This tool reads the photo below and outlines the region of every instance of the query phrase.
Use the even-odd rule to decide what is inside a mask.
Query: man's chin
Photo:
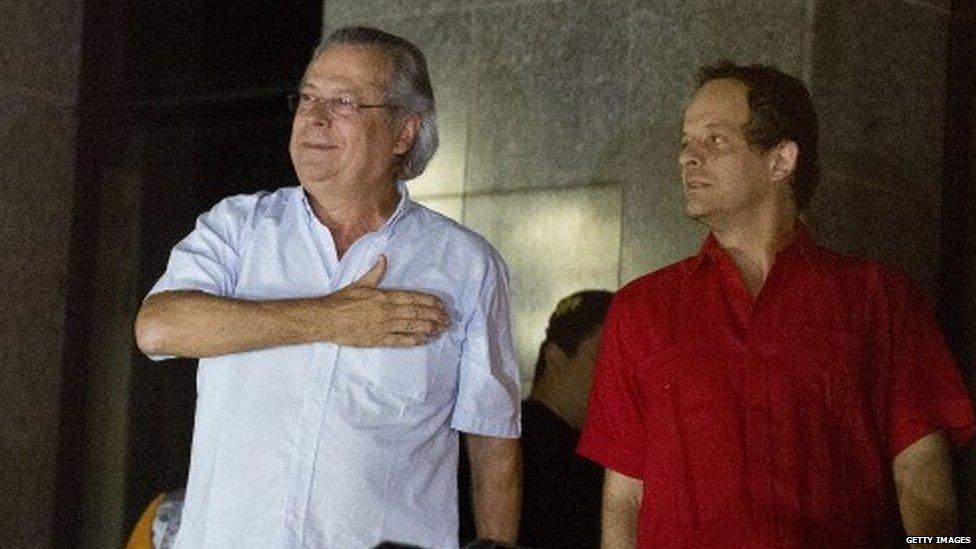
[[[318,166],[308,166],[300,170],[296,170],[299,179],[304,185],[308,184],[313,185],[326,185],[330,181],[334,180],[337,175],[337,171],[326,166],[316,165]]]
[[[707,210],[699,204],[691,203],[686,203],[684,208],[684,212],[687,217],[692,220],[702,222],[707,215]]]

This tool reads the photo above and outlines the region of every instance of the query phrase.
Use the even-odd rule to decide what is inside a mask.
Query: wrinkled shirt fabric
[[[635,280],[616,293],[605,324],[587,417],[578,451],[612,470],[643,481],[643,497],[638,519],[639,548],[730,547],[781,548],[850,547],[892,547],[904,544],[893,483],[892,460],[903,450],[930,432],[942,431],[958,447],[973,438],[974,422],[971,400],[939,330],[929,302],[907,277],[875,262],[853,259],[817,246],[801,223],[790,245],[779,252],[765,282],[755,299],[748,292],[733,261],[710,234],[698,255]]]
[[[176,548],[363,548],[388,540],[434,548],[458,546],[456,475],[459,431],[506,438],[519,436],[519,401],[518,368],[512,344],[506,267],[485,239],[409,199],[405,184],[399,183],[401,199],[393,216],[378,230],[359,238],[339,260],[330,231],[316,219],[300,186],[227,198],[199,217],[194,231],[174,247],[165,273],[149,293],[171,290],[197,290],[220,296],[256,300],[325,296],[355,281],[385,255],[389,263],[379,287],[425,291],[443,298],[452,320],[450,328],[425,345],[409,348],[352,348],[325,342],[272,348],[199,360],[197,401],[190,471]]]

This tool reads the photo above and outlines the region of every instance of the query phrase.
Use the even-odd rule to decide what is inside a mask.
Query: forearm
[[[327,314],[316,298],[260,301],[251,301],[215,296],[197,291],[173,291],[154,294],[145,300],[136,320],[136,338],[140,349],[147,354],[196,358],[222,355],[256,349],[315,341],[325,338],[322,319],[317,322],[310,321],[314,316]]]
[[[386,258],[381,255],[374,266],[354,282],[328,295],[304,298],[254,301],[214,296],[198,291],[170,291],[152,295],[145,300],[136,319],[136,339],[141,350],[149,355],[176,356],[198,358],[272,347],[321,341],[356,347],[409,347],[423,344],[447,327],[450,320],[439,297],[427,293],[404,290],[387,290],[376,288],[386,269]]]
[[[607,469],[604,481],[604,485],[601,530],[601,549],[632,549],[636,547],[638,514],[642,498],[643,483],[638,480]]]
[[[472,490],[472,500],[477,534],[478,538],[515,544],[518,534],[518,529],[521,510],[521,452],[518,440],[472,435],[467,435],[468,452],[471,462]]]
[[[900,453],[894,460],[893,469],[900,511],[907,536],[954,536],[958,528],[955,492],[953,487],[951,453],[948,440],[942,433],[931,433],[917,441]]]

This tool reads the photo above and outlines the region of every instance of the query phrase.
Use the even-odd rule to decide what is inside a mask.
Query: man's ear
[[[798,154],[798,146],[793,140],[784,140],[774,147],[769,152],[769,166],[771,179],[775,182],[790,181],[796,169]]]
[[[545,344],[544,351],[547,372],[555,369],[558,370],[562,370],[568,359],[565,353],[558,345],[550,341]]]
[[[419,131],[421,120],[419,116],[413,115],[408,115],[399,121],[397,127],[397,133],[394,144],[394,154],[401,155],[409,151],[413,145]]]

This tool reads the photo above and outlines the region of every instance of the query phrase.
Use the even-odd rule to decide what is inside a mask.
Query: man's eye
[[[304,102],[312,102],[316,100],[317,99],[313,96],[307,93],[301,92],[299,95],[300,100]]]
[[[337,99],[337,103],[340,107],[347,108],[356,106],[356,102],[352,99],[343,97]]]
[[[713,134],[708,137],[708,141],[713,144],[720,144],[724,142],[724,136],[722,136],[717,134]]]

